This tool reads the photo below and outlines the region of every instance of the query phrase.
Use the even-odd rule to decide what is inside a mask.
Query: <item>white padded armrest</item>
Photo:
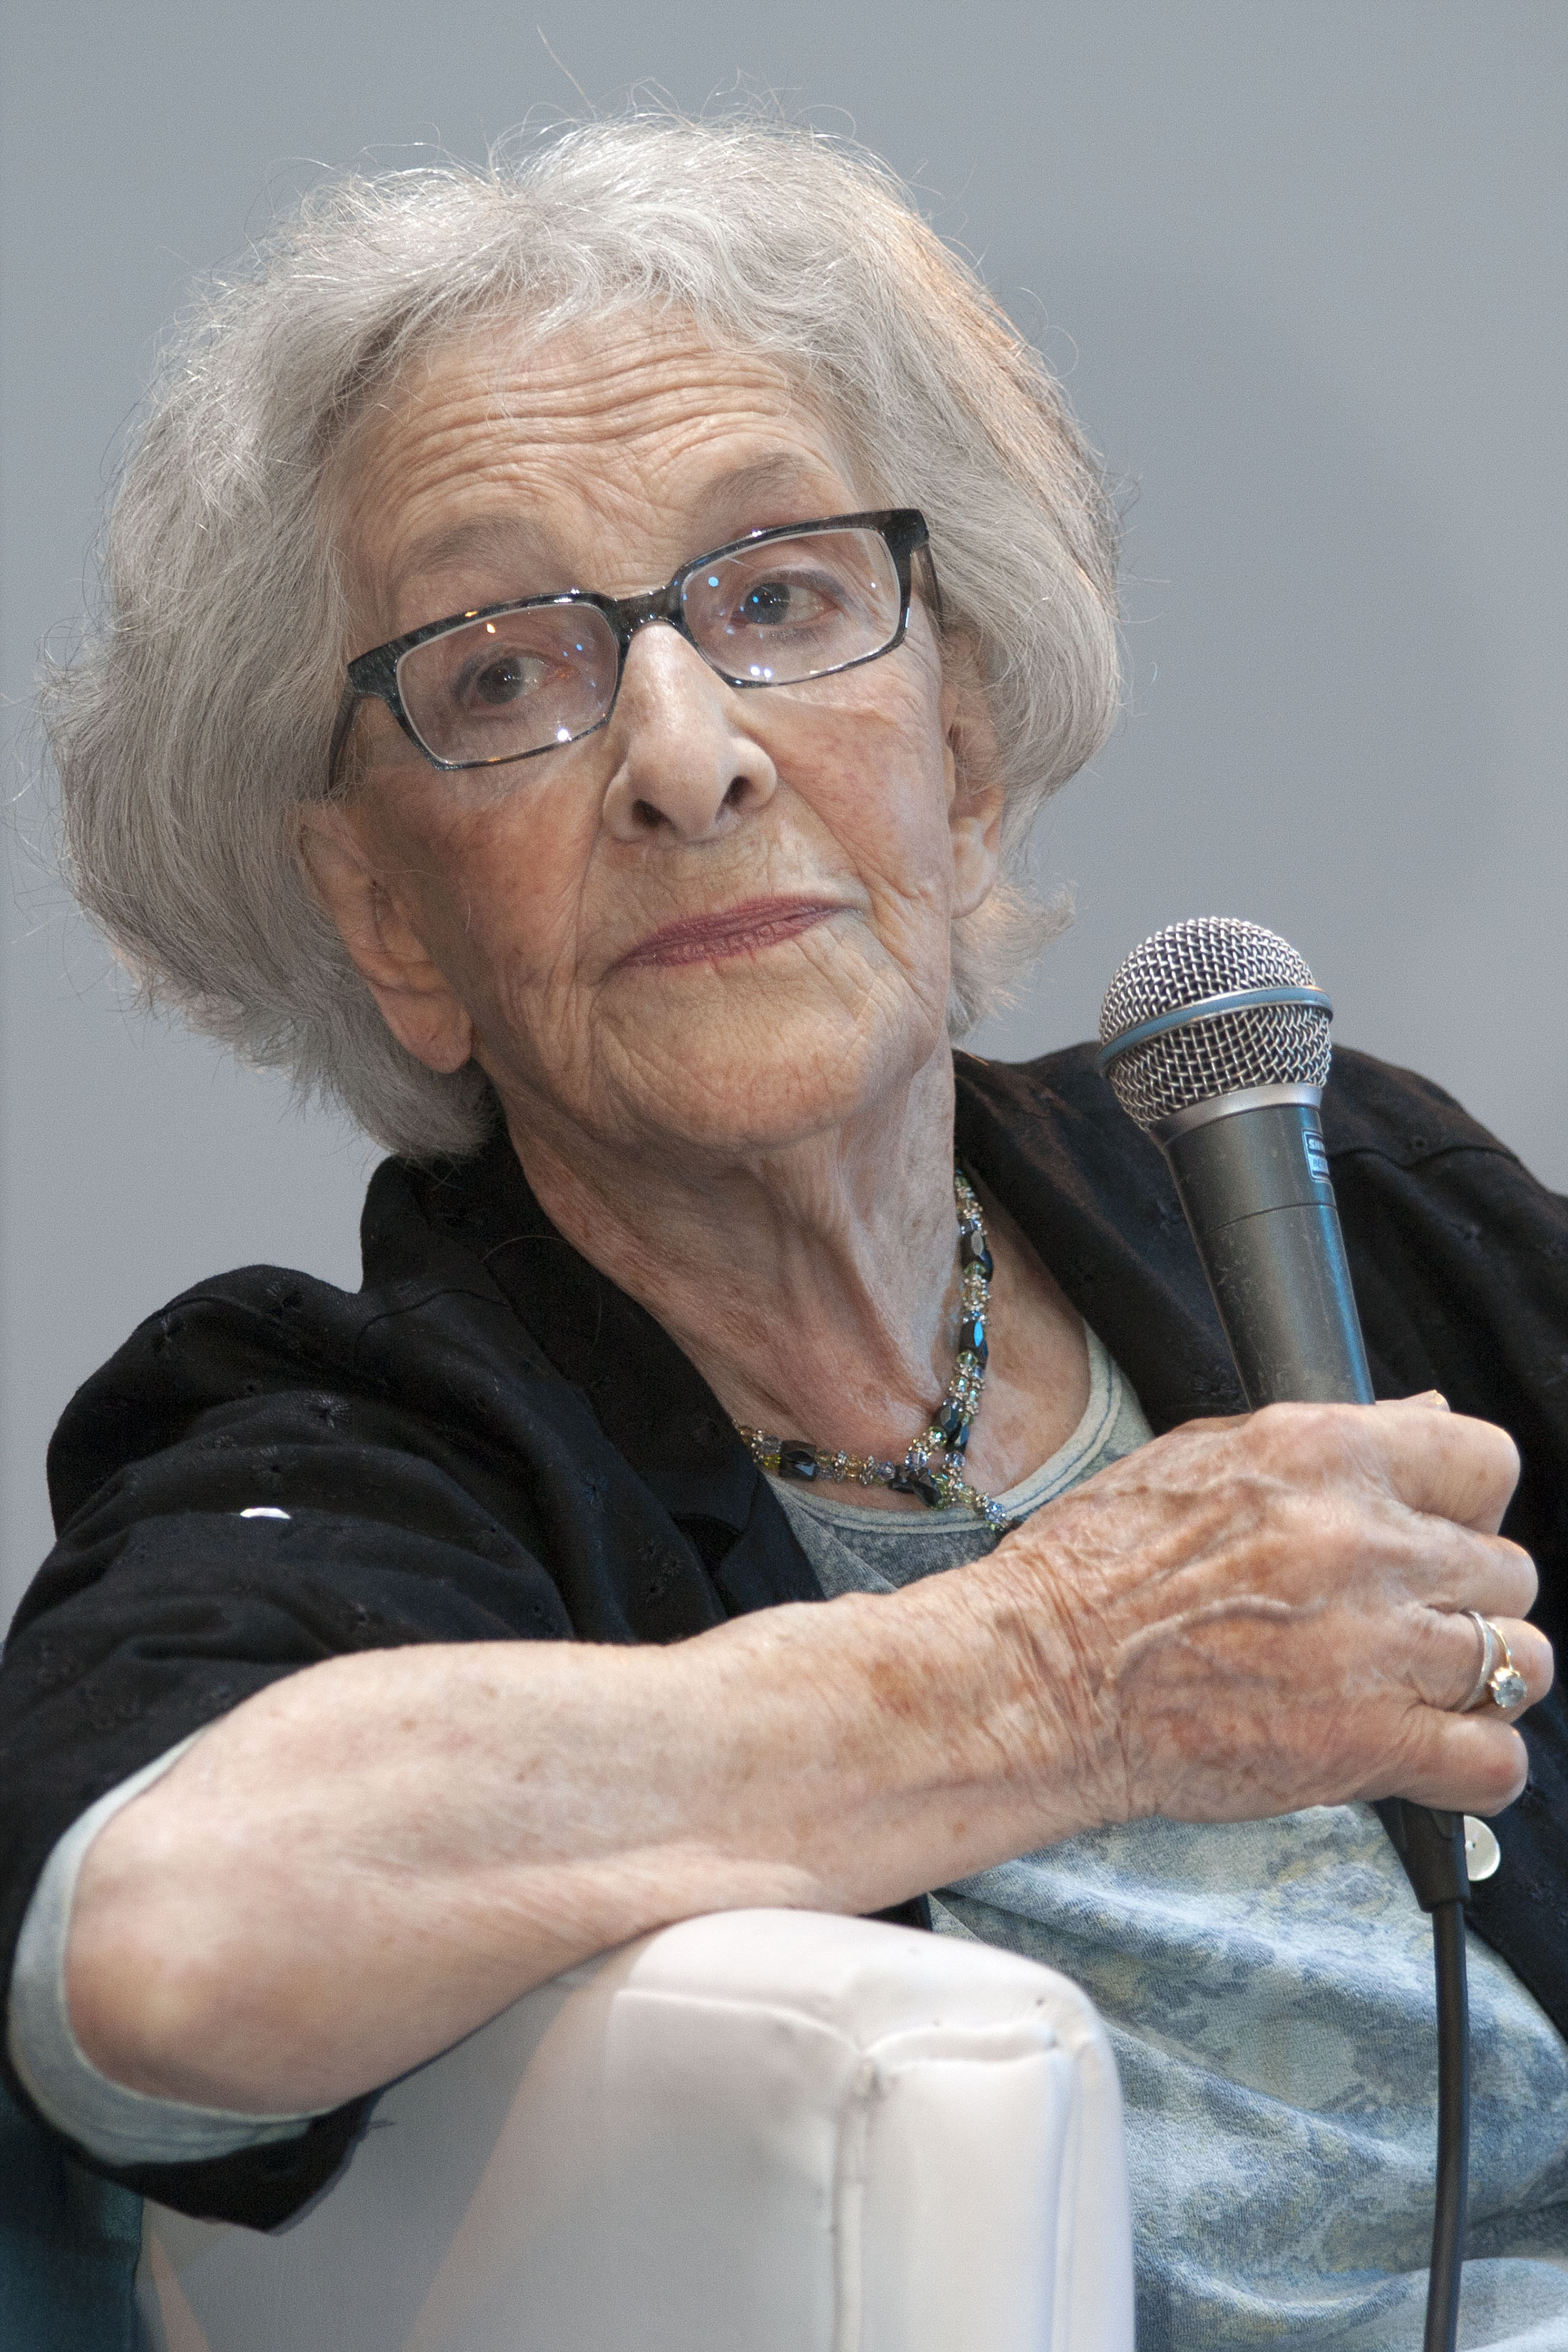
[[[307,2214],[271,2238],[149,2207],[140,2294],[157,2352],[1132,2352],[1131,2239],[1118,2084],[1105,2033],[1085,1995],[1053,1971],[978,1943],[823,1915],[760,1910],[700,1917],[668,1928],[536,1990],[461,2044],[390,2089],[342,2179]]]

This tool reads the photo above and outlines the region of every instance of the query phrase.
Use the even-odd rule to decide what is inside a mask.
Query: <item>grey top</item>
[[[933,1908],[939,1931],[975,1936],[1047,1962],[1087,1988],[1107,2022],[1121,2074],[1136,2236],[1140,2352],[1227,2352],[1264,2345],[1350,2352],[1420,2352],[1436,2140],[1436,2039],[1430,1927],[1373,1813],[1350,1804],[1240,1824],[1185,1824],[1154,1818],[1087,1833],[943,1889]],[[1568,2352],[1568,2046],[1503,1961],[1472,1936],[1468,1944],[1474,2057],[1470,2221],[1460,2341],[1474,2352]],[[980,1557],[998,1539],[969,1515],[877,1512],[778,1480],[774,1489],[827,1590],[883,1591]],[[1137,1402],[1091,1333],[1091,1398],[1067,1445],[1003,1500],[1016,1517],[1036,1509],[1149,1438]]]

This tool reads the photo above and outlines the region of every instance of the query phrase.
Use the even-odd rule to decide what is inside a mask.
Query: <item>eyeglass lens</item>
[[[396,673],[404,709],[421,742],[438,759],[464,765],[500,761],[574,740],[600,724],[613,704],[618,672],[618,639],[610,620],[593,604],[565,603],[531,606],[459,625],[403,655]],[[796,683],[831,673],[887,649],[898,634],[902,602],[897,566],[881,533],[864,528],[762,542],[692,567],[681,587],[682,614],[693,641],[710,666],[731,683],[754,686]]]

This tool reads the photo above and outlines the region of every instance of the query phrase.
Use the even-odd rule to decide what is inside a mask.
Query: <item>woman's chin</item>
[[[946,1042],[945,1031],[908,1003],[901,1020],[880,1017],[864,1000],[858,1013],[839,1003],[826,1019],[820,1006],[811,1017],[753,1022],[695,1020],[660,1052],[640,1051],[616,1090],[633,1137],[663,1137],[704,1152],[783,1150],[845,1125],[905,1089]]]

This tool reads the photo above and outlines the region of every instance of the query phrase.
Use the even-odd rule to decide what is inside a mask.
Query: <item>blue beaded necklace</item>
[[[908,1448],[901,1463],[820,1448],[806,1439],[780,1437],[736,1421],[734,1424],[760,1468],[775,1475],[800,1481],[887,1486],[890,1491],[914,1496],[931,1509],[962,1505],[992,1526],[1005,1528],[1012,1524],[1001,1506],[972,1485],[963,1475],[966,1449],[984,1388],[988,1353],[986,1328],[990,1281],[994,1271],[978,1198],[961,1168],[955,1167],[953,1183],[958,1221],[961,1308],[955,1366],[941,1404]]]

